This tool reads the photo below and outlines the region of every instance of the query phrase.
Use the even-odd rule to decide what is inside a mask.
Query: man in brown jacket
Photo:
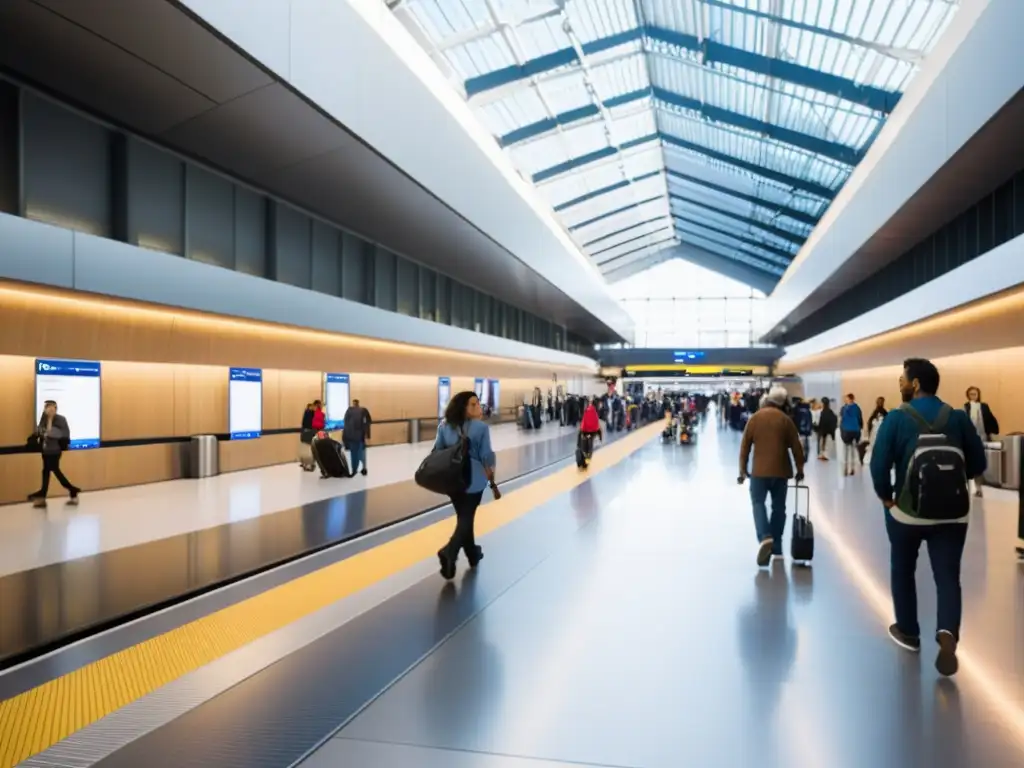
[[[775,386],[764,399],[764,406],[749,419],[743,434],[740,455],[740,473],[737,481],[742,484],[747,477],[751,446],[754,450],[750,489],[756,533],[759,543],[756,563],[761,567],[766,566],[773,556],[782,558],[782,539],[786,521],[785,509],[788,481],[794,476],[793,467],[795,462],[797,482],[802,481],[805,458],[798,432],[792,419],[782,410],[788,397],[786,390]],[[769,522],[765,498],[771,494],[772,514]]]

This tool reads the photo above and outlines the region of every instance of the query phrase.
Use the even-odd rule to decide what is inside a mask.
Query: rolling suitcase
[[[813,525],[809,517],[810,497],[809,487],[802,485],[794,485],[794,511],[790,551],[791,558],[796,562],[807,565],[812,561],[814,554],[814,532]],[[800,495],[804,496],[804,505],[801,512]]]
[[[351,476],[346,458],[341,444],[323,433],[314,438],[311,446],[313,455],[324,477],[346,478]]]

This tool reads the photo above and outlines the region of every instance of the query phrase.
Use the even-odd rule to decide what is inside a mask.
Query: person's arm
[[[753,440],[752,429],[753,420],[749,420],[744,430],[741,443],[739,461],[739,480],[747,478],[747,470],[750,452]]]
[[[965,467],[968,478],[972,479],[982,476],[987,468],[987,459],[983,442],[968,417],[962,414],[956,414],[959,428],[963,436]]]
[[[371,438],[371,432],[372,418],[368,409],[363,408],[364,418],[364,441],[368,442]]]
[[[479,443],[479,459],[489,480],[493,481],[496,464],[496,455],[492,447],[489,428],[482,424],[483,428]]]
[[[804,455],[802,443],[799,433],[794,423],[791,421],[787,423],[787,434],[790,450],[792,454],[796,469],[796,474],[798,478],[802,477],[806,458]]]
[[[859,429],[861,431],[863,431],[864,427],[863,411],[858,405],[856,413]]]
[[[443,423],[438,428],[432,450],[434,451],[441,450],[446,447],[443,439],[445,427]]]
[[[894,491],[891,475],[896,456],[896,440],[899,420],[899,416],[894,415],[886,418],[879,424],[872,451],[870,470],[874,489],[877,496],[888,506],[892,504]]]

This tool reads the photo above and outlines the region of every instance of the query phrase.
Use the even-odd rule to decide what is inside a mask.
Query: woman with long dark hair
[[[496,457],[491,445],[489,426],[482,421],[482,407],[474,391],[464,391],[453,396],[445,411],[444,419],[438,430],[433,450],[440,450],[454,446],[464,438],[468,440],[468,452],[471,465],[471,479],[466,491],[450,497],[456,513],[456,527],[448,543],[438,551],[441,575],[447,580],[455,577],[457,560],[460,550],[464,551],[471,568],[475,568],[483,557],[482,548],[476,544],[474,531],[475,515],[485,489],[493,482]]]
[[[964,406],[966,412],[983,443],[990,441],[992,436],[999,433],[999,424],[987,403],[982,400],[980,389],[975,386],[971,386],[966,391],[967,400]],[[983,496],[982,484],[975,478],[975,495],[979,497]]]

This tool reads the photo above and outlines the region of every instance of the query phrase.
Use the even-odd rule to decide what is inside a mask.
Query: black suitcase
[[[346,478],[351,476],[346,458],[341,444],[329,437],[316,437],[312,443],[312,452],[315,460],[323,475],[327,477]]]
[[[587,462],[586,457],[582,448],[577,447],[575,454],[576,461],[577,467],[584,470],[587,466]]]
[[[808,564],[812,561],[814,554],[814,527],[809,517],[810,497],[810,492],[808,487],[804,485],[793,485],[794,495],[794,510],[790,551],[791,558],[798,563]],[[800,496],[804,494],[804,505],[801,512]]]

